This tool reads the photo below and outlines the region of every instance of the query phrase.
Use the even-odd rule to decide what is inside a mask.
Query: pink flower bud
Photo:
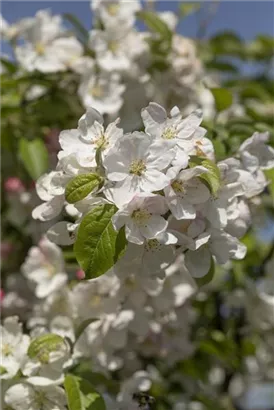
[[[25,189],[24,185],[20,179],[16,177],[9,177],[4,183],[4,188],[6,192],[11,193],[20,193],[24,191]]]
[[[76,276],[78,280],[81,280],[85,278],[85,272],[83,270],[79,270],[76,272]]]
[[[5,296],[4,290],[1,288],[0,289],[0,304],[2,302]]]

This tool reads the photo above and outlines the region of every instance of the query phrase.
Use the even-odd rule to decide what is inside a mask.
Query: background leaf
[[[33,180],[37,180],[40,176],[48,170],[48,153],[46,147],[41,139],[37,139],[30,141],[21,138],[19,145],[19,155],[28,173]]]
[[[215,103],[216,110],[219,112],[223,111],[227,109],[232,105],[233,99],[232,93],[228,90],[224,88],[212,88],[210,89],[213,95]]]

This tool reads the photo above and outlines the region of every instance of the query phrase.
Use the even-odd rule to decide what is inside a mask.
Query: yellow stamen
[[[177,193],[180,194],[184,193],[185,190],[183,186],[183,182],[179,180],[174,180],[171,185],[172,189]]]
[[[129,173],[132,174],[139,176],[141,176],[146,169],[146,168],[145,164],[143,160],[134,160],[131,164],[130,166]]]
[[[164,139],[168,139],[166,140],[172,139],[176,137],[176,133],[174,128],[168,128],[166,129],[165,129],[162,135],[163,140]]]
[[[150,219],[151,215],[147,210],[143,209],[139,209],[134,211],[131,216],[135,223],[140,226],[145,225],[148,221]]]

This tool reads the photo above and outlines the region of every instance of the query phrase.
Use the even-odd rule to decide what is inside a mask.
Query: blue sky
[[[271,0],[265,1],[227,1],[221,0],[216,14],[209,28],[208,33],[212,34],[218,31],[228,29],[237,31],[240,36],[247,40],[254,38],[258,34],[265,34],[274,35],[274,4]],[[88,29],[91,25],[90,1],[19,1],[7,0],[2,2],[2,13],[5,19],[10,22],[14,22],[23,17],[32,16],[40,9],[50,8],[53,13],[74,13]],[[194,36],[197,32],[197,16],[193,15],[185,19],[179,28],[180,33],[189,36]],[[158,2],[158,8],[162,10],[176,10],[178,3],[177,1],[168,0]],[[205,4],[205,8],[211,3],[207,0]]]

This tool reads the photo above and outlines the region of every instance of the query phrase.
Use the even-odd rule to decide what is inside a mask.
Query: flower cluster
[[[227,159],[215,164],[213,143],[206,137],[206,131],[201,125],[203,115],[197,110],[184,119],[175,106],[168,117],[164,108],[154,102],[142,110],[145,131],[125,134],[116,121],[104,128],[102,116],[95,109],[90,109],[80,118],[77,129],[61,132],[59,139],[62,150],[58,153],[59,161],[55,170],[37,180],[37,193],[45,202],[33,210],[33,217],[45,221],[55,218],[65,205],[75,217],[74,222],[60,221],[48,231],[48,237],[60,245],[74,244],[81,221],[98,205],[109,204],[116,206],[116,211],[112,218],[112,223],[116,231],[124,230],[129,245],[125,254],[119,262],[120,270],[130,260],[131,268],[161,277],[163,259],[167,265],[172,264],[180,253],[184,254],[186,267],[193,277],[203,277],[209,272],[213,258],[221,265],[232,259],[242,259],[245,255],[245,246],[238,241],[248,229],[250,222],[249,200],[263,191],[267,184],[263,169],[270,169],[274,163],[274,151],[267,143],[267,134],[255,133],[241,145],[236,157]],[[77,194],[85,186],[87,177],[95,178],[97,182],[90,190],[72,200],[68,187],[72,187]]]
[[[0,290],[0,303],[2,312],[0,377],[2,384],[1,405],[6,410],[62,410],[84,408],[106,410],[203,410],[226,403],[230,407],[249,408],[252,395],[270,402],[273,385],[256,384],[257,380],[273,380],[273,246],[267,246],[260,241],[262,222],[273,220],[273,177],[274,161],[271,87],[267,77],[270,41],[264,35],[253,50],[229,32],[207,39],[187,39],[177,32],[182,18],[198,4],[177,4],[183,17],[171,12],[157,12],[152,1],[91,0],[92,27],[89,31],[72,15],[55,16],[47,9],[11,25],[1,18],[1,33],[14,51],[14,61],[7,57],[1,59],[3,94],[3,228],[1,247],[3,286]],[[229,55],[261,62],[266,72],[254,82],[243,77],[234,63],[225,62],[226,48]],[[222,89],[223,71],[234,74]],[[141,31],[137,21],[149,28]],[[73,30],[68,30],[64,22],[68,20]]]
[[[28,296],[29,309],[22,318],[30,331],[30,336],[23,333],[17,316],[9,316],[5,319],[1,330],[3,340],[1,362],[3,389],[3,396],[5,403],[15,409],[39,409],[41,405],[50,405],[59,410],[66,408],[66,399],[64,389],[65,374],[85,359],[94,372],[102,372],[111,384],[111,372],[123,369],[123,381],[116,394],[111,396],[102,390],[107,410],[126,410],[130,408],[137,409],[139,405],[135,398],[138,392],[146,391],[150,388],[153,377],[152,371],[144,371],[141,356],[148,357],[152,354],[161,358],[169,358],[168,367],[177,360],[189,356],[193,350],[189,337],[188,323],[184,317],[189,308],[187,301],[195,290],[195,283],[186,274],[178,263],[166,270],[166,280],[154,279],[138,275],[135,271],[129,274],[113,269],[107,274],[93,280],[76,283],[72,288],[68,281],[74,277],[64,272],[64,262],[61,251],[56,245],[44,238],[40,242],[38,247],[31,248],[22,268],[22,272],[28,283],[32,296]],[[7,293],[4,298],[3,314],[9,313],[10,300]],[[22,314],[20,305],[16,313]],[[15,379],[20,372],[20,380]],[[15,380],[11,386],[9,380]]]
[[[141,125],[140,111],[143,106],[156,99],[163,105],[170,108],[177,103],[187,113],[202,105],[211,116],[213,112],[214,101],[210,93],[202,84],[202,64],[197,55],[195,42],[178,34],[173,36],[165,56],[167,66],[164,81],[160,68],[155,68],[149,45],[160,40],[157,33],[138,31],[136,27],[136,15],[142,8],[139,0],[128,2],[118,1],[92,1],[93,26],[84,42],[79,41],[63,24],[61,16],[52,16],[48,10],[39,11],[34,17],[21,20],[16,24],[10,25],[2,18],[1,30],[4,36],[14,47],[15,56],[23,72],[50,74],[64,72],[71,72],[78,76],[75,80],[79,83],[78,94],[84,108],[93,107],[111,120],[119,115],[124,129],[131,130]],[[176,28],[178,19],[173,12],[157,13],[157,17],[169,33]],[[25,99],[34,100],[45,94],[47,90],[43,84],[30,86]],[[130,103],[134,99],[134,108]]]

